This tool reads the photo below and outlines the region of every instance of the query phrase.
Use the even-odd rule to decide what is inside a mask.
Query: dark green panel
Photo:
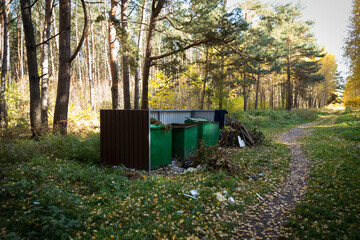
[[[172,147],[172,155],[177,158],[181,161],[187,160],[190,156],[196,152],[197,144],[197,137],[198,129],[197,125],[175,124],[173,124]]]
[[[150,142],[151,140],[151,169],[156,169],[171,163],[172,159],[171,157],[172,149],[172,131],[165,131],[161,126],[151,125]]]

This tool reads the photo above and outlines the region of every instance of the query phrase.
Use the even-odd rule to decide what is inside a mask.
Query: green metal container
[[[191,155],[195,153],[197,148],[197,144],[198,126],[193,124],[172,124],[172,156],[177,158],[177,159],[181,161],[188,160]]]
[[[204,144],[207,146],[211,146],[216,145],[217,142],[219,138],[219,123],[217,122],[213,122],[206,120],[208,119],[196,118],[189,118],[185,120],[186,125],[187,124],[198,124],[198,139],[204,140]]]
[[[168,131],[164,130],[162,126],[151,125],[150,130],[150,134],[151,162],[151,169],[156,169],[171,163],[172,161],[172,156],[171,158],[172,150],[172,130]]]

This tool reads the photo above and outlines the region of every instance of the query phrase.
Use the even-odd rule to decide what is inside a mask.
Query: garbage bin
[[[172,151],[172,132],[170,128],[170,130],[166,130],[161,126],[151,125],[150,128],[150,134],[151,162],[151,169],[156,169],[171,163],[172,159],[171,157]]]
[[[219,138],[219,123],[217,122],[212,122],[206,119],[198,118],[189,118],[185,120],[186,125],[187,124],[198,124],[198,139],[204,140],[204,144],[207,146],[211,146],[216,145],[217,142]]]
[[[197,144],[198,125],[192,124],[172,124],[172,156],[177,158],[177,159],[181,161],[188,160],[191,155],[196,152]]]

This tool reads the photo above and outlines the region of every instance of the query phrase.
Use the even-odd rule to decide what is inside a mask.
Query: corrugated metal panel
[[[163,124],[180,123],[184,123],[184,122],[187,117],[191,117],[191,111],[160,111],[160,120]]]
[[[215,110],[194,110],[192,113],[192,117],[197,118],[204,118],[210,121],[214,121],[215,119]]]
[[[155,110],[156,111],[152,110],[150,112],[150,118],[154,118],[158,120],[159,120],[160,116],[159,115],[159,111]]]
[[[132,168],[144,170],[150,170],[149,155],[149,110],[100,110],[100,142],[101,162],[110,165],[123,165],[129,168]]]

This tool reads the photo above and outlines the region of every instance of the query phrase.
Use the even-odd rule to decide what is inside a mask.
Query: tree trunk
[[[244,66],[244,78],[243,89],[244,105],[244,111],[247,111],[247,99],[248,101],[247,95],[246,80],[247,76],[246,63]]]
[[[115,24],[116,19],[115,18],[117,10],[117,1],[115,0],[111,0],[111,9],[109,15],[109,39],[110,67],[111,71],[112,87],[111,89],[112,93],[112,108],[115,110],[120,108],[119,84],[118,64],[117,49],[117,36]]]
[[[6,128],[8,124],[7,115],[6,91],[6,75],[7,65],[8,37],[8,26],[7,15],[6,6],[7,2],[8,1],[4,0],[0,2],[1,6],[0,11],[2,11],[3,23],[3,38],[2,63],[0,85],[0,128]]]
[[[287,80],[286,84],[287,92],[286,90],[287,94],[286,109],[287,110],[291,110],[292,106],[292,94],[291,77],[291,72],[290,61],[290,57],[288,57],[287,60]]]
[[[58,82],[57,93],[55,109],[54,116],[54,132],[60,131],[60,133],[65,135],[67,132],[68,109],[70,90],[71,65],[70,58],[70,52],[71,14],[71,4],[70,0],[59,0],[59,29],[60,33],[59,38],[59,59]]]
[[[152,8],[149,25],[148,28],[148,32],[145,51],[145,55],[143,67],[143,75],[142,77],[143,81],[142,102],[142,109],[147,109],[149,108],[148,101],[148,88],[149,78],[151,63],[151,57],[153,41],[154,33],[155,28],[157,19],[166,1],[167,0],[153,0],[152,4]],[[157,6],[156,4],[157,1]]]
[[[138,47],[139,55],[136,60],[138,64],[138,66],[136,67],[134,79],[134,109],[138,109],[140,108],[139,101],[140,98],[139,93],[140,95],[139,87],[140,83],[139,74],[141,68],[143,55],[143,47],[142,49],[143,43],[143,32],[142,30],[143,24],[142,24],[145,18],[145,13],[146,13],[145,9],[147,0],[143,0],[142,4],[141,13],[140,24],[139,29],[140,27],[138,38]]]
[[[203,110],[204,106],[205,94],[206,90],[206,86],[208,75],[208,62],[209,52],[207,47],[206,48],[205,66],[205,73],[203,85],[202,91],[201,100],[200,110]]]
[[[90,28],[89,26],[90,31],[91,41],[91,45],[92,49],[91,54],[89,57],[90,61],[90,66],[89,70],[91,73],[89,80],[90,94],[90,105],[92,110],[96,109],[95,108],[94,93],[94,87],[96,80],[96,61],[95,63],[96,58],[95,45],[94,39],[94,35],[91,13],[91,8],[89,4],[89,14]]]
[[[41,96],[41,120],[43,127],[47,128],[48,126],[48,96],[49,74],[49,48],[50,42],[48,41],[44,43],[43,48],[42,70]],[[50,37],[51,20],[52,12],[52,0],[46,0],[45,13],[45,18],[44,31],[43,35],[45,41],[49,39]]]
[[[123,87],[124,107],[126,109],[131,109],[130,90],[130,69],[129,64],[128,37],[128,22],[127,24],[128,18],[128,0],[121,0],[121,17],[123,33],[122,40],[123,38],[122,45],[123,49],[122,62],[122,73]]]
[[[255,105],[255,109],[258,109],[258,100],[259,90],[260,74],[260,64],[258,67],[257,81],[256,84],[256,90]]]
[[[41,135],[41,106],[40,89],[37,60],[36,50],[36,46],[34,32],[31,15],[31,7],[30,0],[20,0],[21,8],[22,18],[25,36],[27,56],[28,70],[29,74],[30,92],[30,120],[31,124],[32,136],[36,138]]]
[[[223,91],[225,78],[224,61],[224,56],[221,56],[221,76],[219,80],[220,80],[219,89],[219,106],[218,104],[219,109],[222,109],[223,107],[223,98],[224,96]]]

